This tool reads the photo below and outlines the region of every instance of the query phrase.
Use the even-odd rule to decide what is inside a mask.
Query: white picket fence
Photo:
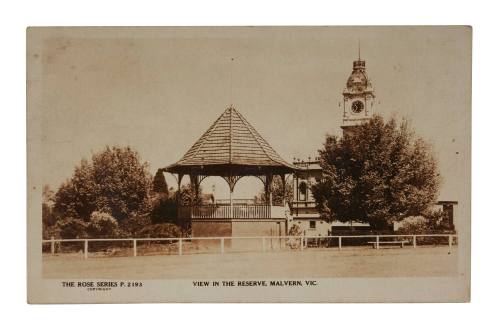
[[[298,236],[260,236],[256,237],[252,236],[240,237],[195,237],[173,238],[109,238],[81,239],[56,239],[42,240],[42,244],[50,244],[50,248],[51,254],[55,254],[56,248],[56,243],[73,242],[83,242],[83,255],[86,260],[89,254],[89,242],[132,242],[133,257],[137,257],[137,242],[157,242],[161,241],[177,243],[178,247],[178,255],[183,255],[183,243],[201,240],[220,241],[220,254],[225,254],[225,240],[243,240],[247,239],[260,240],[262,243],[261,250],[265,253],[268,241],[289,241],[294,240],[300,250],[303,250],[308,247],[310,243],[320,241],[327,239],[332,239],[337,241],[337,249],[342,251],[342,239],[351,238],[371,238],[374,240],[369,242],[375,249],[379,249],[381,245],[390,244],[398,245],[411,244],[413,248],[417,248],[417,238],[428,237],[441,237],[448,238],[448,246],[449,252],[451,252],[454,238],[458,239],[458,235],[454,234],[419,234],[407,235],[397,234],[393,235],[350,235],[328,236],[310,236],[306,235]],[[402,238],[405,240],[380,240],[386,238]]]
[[[55,254],[56,250],[56,243],[79,242],[83,242],[83,255],[86,260],[89,255],[89,242],[132,242],[133,257],[137,257],[137,246],[138,242],[165,242],[176,243],[178,248],[178,254],[183,256],[183,243],[201,240],[210,240],[219,242],[219,254],[225,254],[225,241],[242,240],[249,239],[256,240],[260,240],[262,244],[261,249],[264,252],[269,249],[267,244],[277,241],[281,243],[283,240],[289,244],[293,241],[296,245],[297,249],[303,250],[308,247],[311,243],[328,240],[336,241],[338,250],[342,250],[342,240],[349,238],[372,238],[373,241],[366,242],[372,245],[374,249],[379,249],[381,245],[389,244],[398,245],[411,244],[413,248],[417,248],[417,238],[426,237],[441,237],[448,238],[448,248],[451,253],[454,238],[458,238],[457,234],[424,234],[400,235],[359,235],[325,236],[309,236],[305,235],[299,236],[270,236],[248,237],[196,237],[174,238],[116,238],[108,239],[104,238],[88,239],[58,239],[42,240],[42,244],[50,244],[50,250],[51,254]],[[400,240],[393,240],[396,238],[400,238]]]

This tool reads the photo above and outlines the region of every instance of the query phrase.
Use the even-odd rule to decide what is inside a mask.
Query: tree
[[[141,163],[138,154],[129,147],[115,147],[108,147],[103,151],[93,155],[91,162],[84,160],[76,167],[71,179],[62,184],[55,196],[55,209],[63,217],[70,217],[89,221],[91,214],[95,211],[108,213],[119,222],[134,214],[147,212],[150,207],[151,176],[149,172],[147,163]]]
[[[272,195],[273,205],[281,205],[283,202],[283,184],[281,179],[274,178],[272,182],[271,189]],[[286,181],[286,185],[285,202],[289,203],[293,201],[293,185],[290,181]],[[262,189],[259,194],[255,199],[257,203],[264,203],[267,201],[266,194],[264,189]]]
[[[53,210],[54,200],[54,192],[50,189],[49,185],[44,185],[42,193],[42,223],[44,228],[55,225],[57,220]]]
[[[153,182],[153,192],[162,194],[166,194],[168,197],[168,188],[166,180],[162,170],[158,169],[154,177]]]
[[[380,116],[376,116],[368,122],[353,129],[342,137],[328,136],[320,153],[320,162],[323,169],[323,178],[311,188],[318,205],[318,210],[324,218],[343,222],[358,221],[369,223],[373,229],[387,229],[390,225],[407,217],[421,215],[436,201],[440,181],[436,162],[430,150],[430,146],[420,138],[416,138],[414,132],[410,129],[406,120],[398,126],[393,118],[386,123]]]
[[[81,160],[80,165],[75,168],[72,178],[65,181],[59,188],[55,195],[54,202],[54,210],[63,218],[76,218],[86,220],[90,220],[90,215],[96,208],[96,196],[98,195],[96,184],[93,178],[93,172],[92,165],[86,160]]]

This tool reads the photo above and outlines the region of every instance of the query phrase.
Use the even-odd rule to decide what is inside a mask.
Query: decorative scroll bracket
[[[237,176],[229,175],[227,176],[222,176],[222,177],[228,184],[230,189],[230,193],[233,193],[235,185],[236,185],[237,181],[243,177],[244,176]]]

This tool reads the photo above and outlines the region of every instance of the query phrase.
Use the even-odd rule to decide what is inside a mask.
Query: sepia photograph
[[[28,299],[30,303],[230,302],[466,302],[470,301],[471,105],[472,28],[464,26],[262,27],[32,27],[27,29]]]

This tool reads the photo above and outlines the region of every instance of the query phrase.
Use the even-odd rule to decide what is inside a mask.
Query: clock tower
[[[367,76],[365,68],[365,61],[360,59],[360,55],[357,60],[353,62],[353,70],[347,81],[346,86],[343,92],[343,122],[341,127],[344,134],[349,132],[354,127],[362,124],[369,120],[373,115],[375,96],[370,79]]]

